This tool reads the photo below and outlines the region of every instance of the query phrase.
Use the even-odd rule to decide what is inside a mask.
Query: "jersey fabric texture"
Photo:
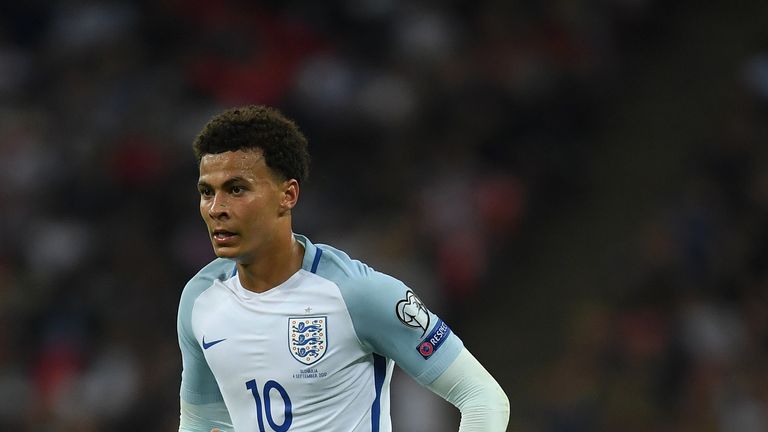
[[[302,268],[282,284],[262,293],[250,292],[240,284],[234,261],[217,258],[191,279],[182,293],[178,317],[178,332],[183,362],[181,399],[191,404],[225,403],[235,431],[312,431],[379,432],[391,431],[389,408],[389,384],[395,363],[422,385],[430,384],[454,361],[463,347],[462,342],[443,321],[427,309],[414,293],[401,281],[377,271],[330,246],[311,243],[306,237],[294,235],[305,248]]]

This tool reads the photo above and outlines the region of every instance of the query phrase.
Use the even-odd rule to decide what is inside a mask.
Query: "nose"
[[[218,219],[227,215],[227,204],[223,195],[221,194],[216,194],[210,202],[208,209],[208,213],[210,217],[214,219]]]

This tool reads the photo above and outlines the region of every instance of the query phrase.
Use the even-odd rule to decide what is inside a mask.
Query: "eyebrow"
[[[248,183],[246,179],[240,176],[235,176],[233,177],[228,179],[223,183],[221,187],[224,188],[230,186],[235,183],[241,182],[245,182]],[[210,184],[204,181],[200,180],[198,183],[198,187],[212,187]]]

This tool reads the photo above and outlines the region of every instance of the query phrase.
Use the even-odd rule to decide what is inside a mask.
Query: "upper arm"
[[[362,343],[372,351],[392,359],[407,373],[423,385],[430,383],[448,367],[462,349],[462,342],[439,317],[427,309],[415,293],[399,280],[381,273],[372,271],[362,276],[358,276],[342,282],[340,286],[357,334]]]
[[[212,278],[205,278],[198,275],[189,282],[183,291],[179,306],[177,321],[178,340],[182,358],[182,374],[180,394],[182,399],[192,404],[199,404],[223,401],[217,382],[207,363],[193,330],[192,315],[197,297],[212,284]]]

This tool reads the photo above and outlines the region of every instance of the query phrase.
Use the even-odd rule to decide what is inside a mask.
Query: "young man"
[[[270,107],[250,106],[226,111],[210,120],[193,144],[199,164],[200,211],[217,257],[189,281],[181,296],[178,319],[178,332],[183,361],[180,431],[208,432],[212,430],[330,432],[337,431],[382,432],[391,430],[389,411],[389,384],[395,362],[413,378],[459,408],[461,415],[460,431],[492,432],[505,430],[509,414],[508,399],[498,384],[466,349],[459,338],[399,280],[376,271],[333,247],[314,243],[292,231],[291,213],[299,198],[300,185],[307,178],[309,159],[306,140],[295,124]]]

